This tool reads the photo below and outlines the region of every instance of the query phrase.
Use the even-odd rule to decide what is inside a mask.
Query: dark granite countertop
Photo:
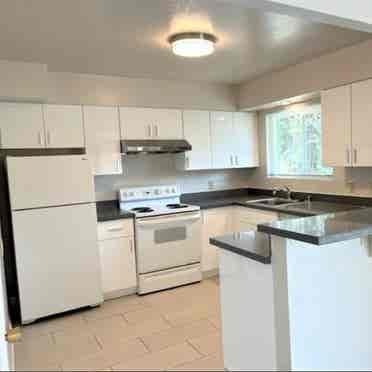
[[[267,224],[262,224],[258,225],[258,230],[265,233],[305,242],[317,245],[322,245],[358,238],[372,234],[372,208],[359,209],[346,212],[332,213],[309,217],[283,220],[274,222]]]
[[[96,203],[97,213],[97,218],[98,222],[102,222],[106,221],[122,219],[129,218],[133,218],[134,214],[128,211],[124,211],[120,210],[119,205],[117,200],[113,200],[111,201],[100,201]]]
[[[252,230],[252,231],[236,233],[210,239],[210,243],[218,247],[235,253],[246,257],[264,264],[271,264],[271,254],[270,239],[269,235]]]

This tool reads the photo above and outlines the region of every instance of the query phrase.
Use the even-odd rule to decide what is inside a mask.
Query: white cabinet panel
[[[229,232],[230,224],[231,208],[219,208],[215,209],[207,210],[203,211],[203,236],[202,259],[202,272],[212,272],[218,270],[218,254],[217,247],[209,243],[210,238],[219,236],[224,235]]]
[[[115,107],[93,106],[84,106],[83,108],[86,142],[86,149],[92,165],[94,175],[121,174],[122,172],[122,166],[120,150],[120,139],[119,118],[118,109]]]
[[[154,125],[155,119],[154,110],[150,108],[121,107],[119,108],[120,116],[121,138],[130,140],[137,139],[151,139],[154,134]]]
[[[120,107],[121,137],[123,139],[183,139],[182,122],[182,114],[181,110],[167,109],[137,108],[125,107]]]
[[[250,167],[255,167],[259,166],[258,141],[257,114],[253,113],[236,112],[233,114],[234,132],[234,138],[229,137],[226,139],[233,141],[234,159],[234,166],[239,168]]]
[[[327,166],[352,166],[352,151],[351,140],[352,132],[351,109],[351,86],[347,85],[328,90],[322,92],[322,150],[323,164]]]
[[[80,148],[85,146],[84,137],[82,107],[77,105],[44,105],[44,110],[46,146],[52,148]]]
[[[156,109],[155,112],[154,135],[155,139],[165,139],[163,140],[172,139],[183,139],[182,122],[182,113],[180,110],[170,109]]]
[[[210,113],[207,111],[183,111],[184,138],[191,144],[193,150],[181,155],[184,162],[184,169],[189,170],[208,169],[212,168],[211,138],[210,125]]]
[[[116,293],[119,294],[121,291],[133,289],[137,286],[136,265],[135,261],[134,242],[132,237],[122,237],[124,238],[119,238],[100,241],[99,243],[101,259],[102,281],[103,292],[106,298],[112,296]]]
[[[40,104],[24,103],[12,103],[0,102],[0,148],[45,148],[44,127],[42,105]]]
[[[372,126],[372,80],[368,80],[352,84],[352,131],[353,165],[358,167],[363,166],[372,166],[372,138],[371,134]]]
[[[212,165],[214,169],[233,168],[234,166],[233,141],[233,113],[229,112],[211,112],[211,125],[212,159]]]

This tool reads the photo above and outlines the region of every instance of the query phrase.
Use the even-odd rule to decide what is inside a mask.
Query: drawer
[[[278,220],[278,213],[269,211],[264,211],[251,208],[240,208],[235,211],[235,215],[236,221],[244,221],[248,223],[256,225],[262,223],[271,222],[277,220]]]
[[[103,222],[98,222],[98,239],[99,241],[112,239],[124,237],[133,236],[134,234],[133,222],[131,218],[126,220],[119,220]]]

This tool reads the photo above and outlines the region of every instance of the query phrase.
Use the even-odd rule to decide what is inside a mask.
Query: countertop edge
[[[260,263],[265,264],[271,264],[271,256],[269,257],[265,257],[243,250],[231,245],[224,242],[222,242],[217,238],[210,238],[209,240],[210,244],[217,246],[218,248],[226,250],[253,260]]]

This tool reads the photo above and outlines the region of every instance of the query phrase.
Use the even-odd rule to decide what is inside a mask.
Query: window
[[[328,176],[333,174],[333,168],[323,167],[322,162],[321,121],[321,105],[312,103],[297,105],[283,110],[266,114],[266,121],[267,151],[268,170],[268,174],[272,176]]]

